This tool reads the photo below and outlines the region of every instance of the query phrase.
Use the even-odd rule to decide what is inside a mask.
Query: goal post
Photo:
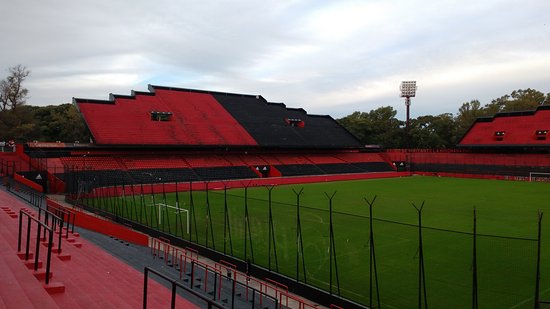
[[[186,221],[186,233],[188,234],[190,233],[189,218],[189,210],[181,208],[180,208],[178,203],[174,206],[168,204],[160,203],[155,203],[157,204],[153,204],[149,205],[158,208],[158,225],[162,225],[162,211],[168,211],[166,210],[171,209],[175,210],[175,214],[177,215],[181,215],[181,213],[185,213]]]
[[[550,182],[550,173],[542,172],[530,172],[529,175],[529,182]]]

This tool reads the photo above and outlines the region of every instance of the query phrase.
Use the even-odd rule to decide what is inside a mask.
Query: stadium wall
[[[407,167],[407,171],[416,174],[436,175],[454,177],[485,178],[511,180],[528,180],[529,172],[550,172],[550,153],[505,152],[501,151],[483,152],[474,152],[470,150],[460,149],[439,150],[425,149],[393,149],[387,150],[385,154],[394,162],[406,162]]]
[[[313,183],[339,181],[389,178],[410,176],[409,172],[382,172],[378,173],[343,174],[335,175],[320,175],[292,177],[245,179],[222,181],[198,182],[192,182],[192,190],[206,190],[207,186],[209,190],[220,190],[227,186],[227,188],[234,188],[281,185]],[[146,194],[166,192],[166,193],[190,190],[190,183],[168,183],[162,184],[162,183],[143,185],[133,185],[106,187],[93,189],[90,193],[81,197],[96,197],[100,196],[104,197],[117,196],[142,193]]]
[[[122,225],[94,216],[75,208],[70,208],[71,212],[76,212],[75,220],[74,224],[77,226],[107,235],[136,244],[144,246],[148,246],[148,236],[144,234],[137,232]],[[65,206],[49,198],[46,200],[47,206],[57,208],[65,209]]]

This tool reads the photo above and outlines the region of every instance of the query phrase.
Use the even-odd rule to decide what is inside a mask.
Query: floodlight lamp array
[[[416,89],[417,89],[416,85],[416,81],[403,81],[401,84],[400,88],[401,92],[401,97],[405,97],[409,98],[411,97],[415,97]]]

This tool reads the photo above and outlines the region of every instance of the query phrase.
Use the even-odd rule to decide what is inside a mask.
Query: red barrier
[[[26,178],[16,173],[14,175],[14,180],[34,190],[39,192],[43,192],[43,190],[42,186],[38,184],[33,181]]]
[[[407,172],[377,172],[373,173],[362,173],[350,174],[328,175],[322,175],[270,178],[244,179],[223,181],[197,182],[192,182],[193,190],[205,190],[207,184],[210,189],[215,188],[223,188],[225,184],[229,188],[241,188],[245,186],[253,187],[258,186],[283,185],[326,182],[369,179],[402,177],[411,175]],[[131,188],[135,194],[165,193],[172,193],[178,191],[188,191],[190,187],[189,183],[178,183],[176,188],[176,183],[166,183],[166,184],[140,185],[133,185],[124,186],[125,190],[121,186],[96,188],[89,194],[82,197],[100,197],[122,196],[124,191]]]
[[[148,236],[146,235],[130,229],[126,227],[103,219],[74,208],[70,208],[68,209],[72,211],[76,214],[74,224],[77,226],[94,231],[136,244],[144,246],[148,246]],[[59,207],[66,209],[69,208],[50,199],[47,199],[47,205]]]

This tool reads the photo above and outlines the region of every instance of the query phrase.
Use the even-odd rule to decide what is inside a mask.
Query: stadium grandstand
[[[91,286],[70,284],[78,281],[78,275],[94,282],[102,280],[88,272],[113,273],[114,280],[124,279],[128,288],[121,290],[114,284],[103,285],[97,293],[111,295],[108,300],[123,307],[136,307],[136,295],[129,292],[143,289],[143,275],[120,264],[85,242],[74,229],[75,225],[114,237],[117,241],[150,247],[157,268],[178,266],[184,276],[186,267],[191,267],[190,288],[179,294],[177,301],[185,309],[189,298],[197,308],[206,304],[217,306],[239,297],[245,299],[239,308],[258,308],[256,301],[264,308],[277,308],[285,299],[287,308],[314,308],[319,304],[336,308],[365,308],[365,306],[274,271],[266,268],[232,256],[208,245],[208,223],[206,227],[206,245],[180,238],[161,227],[162,208],[175,207],[155,202],[154,195],[180,191],[205,190],[208,202],[208,187],[242,187],[407,176],[414,174],[517,180],[550,180],[550,142],[547,138],[550,109],[542,106],[535,111],[504,113],[476,120],[455,149],[382,149],[377,146],[365,146],[330,116],[312,115],[300,108],[289,108],[285,104],[269,102],[261,96],[149,85],[149,91],[132,91],[130,95],[111,94],[108,100],[74,98],[73,103],[78,109],[93,137],[89,143],[35,142],[3,148],[0,154],[0,171],[6,191],[0,191],[3,212],[0,216],[4,234],[13,237],[1,239],[4,272],[9,274],[11,281],[25,286],[23,295],[9,304],[33,305],[47,299],[44,308],[100,306],[96,301],[78,299]],[[64,235],[52,263],[56,275],[53,284],[49,281],[51,269],[41,270],[46,257],[38,258],[41,237],[35,237],[35,262],[31,251],[14,247],[16,237],[21,238],[22,217],[54,235]],[[131,214],[111,213],[107,204],[87,205],[88,200],[96,198],[95,203],[122,203],[112,197],[126,199],[129,194],[151,194],[154,207],[158,207],[157,226],[133,220]],[[150,301],[158,306],[171,297],[169,291],[154,283]],[[107,261],[97,267],[77,272],[64,261],[72,260],[84,269],[93,259]],[[24,275],[27,266],[33,276],[40,279],[43,288],[36,292]],[[29,217],[41,213],[53,215],[52,226]],[[117,253],[122,256],[137,254],[126,249]],[[55,241],[51,239],[45,247],[51,250]],[[27,231],[27,244],[34,237]],[[4,290],[1,300],[12,292]],[[201,269],[195,278],[195,266]],[[38,213],[27,205],[37,206]],[[264,282],[250,276],[266,278]],[[19,195],[18,200],[7,192]],[[208,282],[214,289],[208,292]],[[95,239],[103,237],[86,235]]]
[[[449,175],[457,177],[488,178],[519,180],[530,180],[532,175],[539,175],[538,179],[547,181],[550,170],[550,141],[547,137],[550,125],[550,108],[546,106],[539,106],[535,111],[529,111],[498,113],[491,117],[481,117],[475,121],[454,149],[389,150],[386,152],[392,162],[405,162],[409,165],[409,170],[416,173],[436,173],[440,175]]]

